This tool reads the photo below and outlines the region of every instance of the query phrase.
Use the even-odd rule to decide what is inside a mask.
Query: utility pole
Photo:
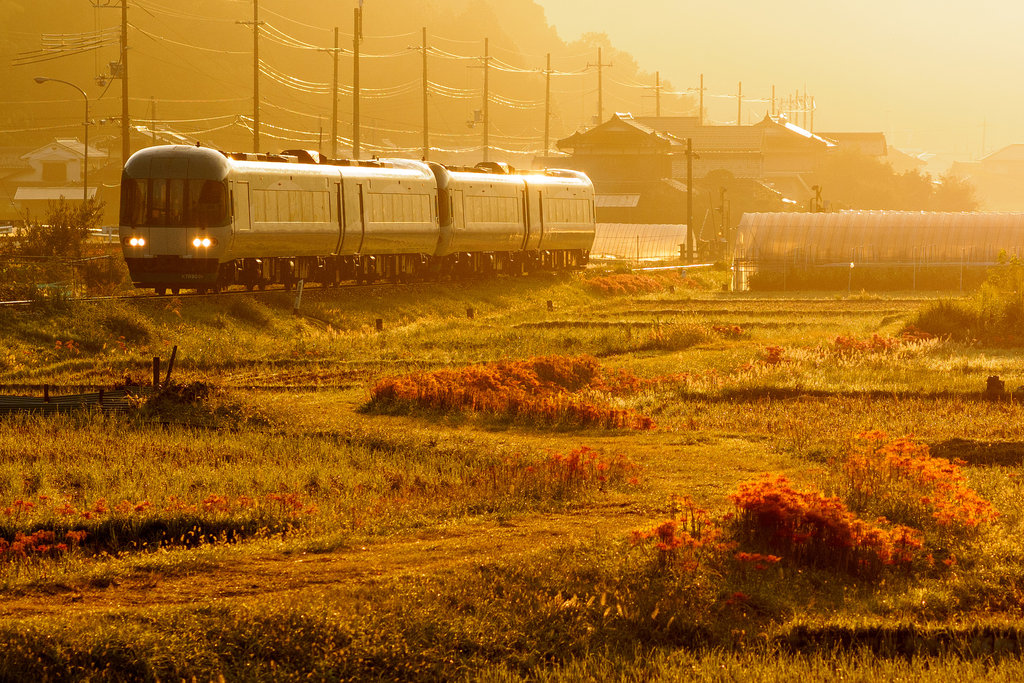
[[[360,49],[362,25],[361,9],[357,6],[354,10],[353,53],[353,119],[352,152],[353,159],[358,159],[360,155],[360,70]]]
[[[260,69],[259,50],[259,22],[258,18],[259,0],[254,0],[253,28],[254,50],[254,84],[253,88],[254,110],[254,124],[253,128],[254,142],[254,152],[258,153],[260,146],[260,131],[259,82]]]
[[[692,263],[694,259],[696,248],[696,242],[693,230],[693,178],[692,163],[694,156],[692,145],[692,138],[687,138],[687,147],[686,151],[687,161],[687,260]]]
[[[662,89],[660,79],[660,72],[656,72],[655,98],[656,110],[656,117],[661,117],[661,91]]]
[[[120,8],[121,12],[120,43],[120,57],[115,69],[111,64],[111,78],[121,78],[121,97],[122,103],[121,121],[122,165],[126,162],[131,153],[129,103],[128,70],[128,0],[118,0],[117,4],[112,0],[92,0],[93,7],[97,9],[103,8],[108,9]]]
[[[422,57],[423,107],[422,117],[423,119],[423,152],[422,156],[424,161],[428,160],[430,151],[429,138],[429,123],[428,100],[429,89],[428,72],[428,64],[427,57],[428,53],[427,36],[427,30],[425,26],[422,29]]]
[[[155,98],[151,95],[151,145],[156,147],[156,105]]]
[[[550,121],[551,67],[551,54],[547,53],[546,57],[545,80],[545,108],[544,131],[544,155],[547,156],[550,148],[549,142],[550,136]]]
[[[612,63],[604,64],[602,60],[602,50],[599,46],[597,64],[595,65],[588,64],[586,68],[590,68],[596,66],[598,71],[598,110],[597,123],[600,124],[603,120],[603,67],[612,67]]]
[[[260,64],[259,53],[259,27],[261,23],[258,18],[259,8],[259,0],[253,0],[253,18],[252,22],[244,21],[237,21],[236,24],[251,25],[253,30],[253,58],[254,62],[253,75],[253,151],[258,153],[260,146],[260,122],[259,89]]]
[[[121,36],[120,41],[121,55],[120,76],[122,80],[122,109],[121,126],[122,148],[122,164],[126,163],[131,153],[129,105],[128,56],[128,0],[121,0]]]
[[[771,94],[771,104],[770,108],[771,116],[776,116],[776,90],[775,85],[772,85]]]
[[[742,82],[740,81],[738,86],[737,103],[737,126],[742,125]]]
[[[699,86],[699,97],[698,120],[698,125],[702,127],[703,125],[704,99],[704,75],[700,73]]]
[[[815,99],[813,95],[810,102],[810,127],[809,131],[813,133],[814,129],[814,121],[815,103]]]
[[[339,84],[339,27],[334,27],[333,72],[332,111],[332,124],[331,128],[332,148],[332,159],[338,158],[338,106]]]
[[[489,109],[489,38],[485,38],[483,65],[484,76],[483,95],[483,161],[489,161],[489,130],[490,126]]]

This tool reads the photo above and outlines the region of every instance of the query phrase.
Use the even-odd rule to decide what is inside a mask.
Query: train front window
[[[226,184],[218,181],[174,178],[126,179],[122,183],[122,201],[121,212],[122,224],[143,227],[178,227],[183,226],[212,227],[225,225],[229,223]]]
[[[122,183],[121,212],[121,225],[136,226],[145,225],[148,199],[147,181],[143,179],[133,179],[125,178]]]

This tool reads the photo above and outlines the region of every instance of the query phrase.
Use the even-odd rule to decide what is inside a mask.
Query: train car
[[[383,277],[392,281],[583,266],[587,261],[594,234],[593,187],[585,175],[568,170],[520,174],[498,163],[460,171],[412,160],[334,161],[301,149],[276,155],[228,154],[202,147],[164,146],[144,149],[131,156],[123,171],[119,238],[134,285],[161,293],[189,288],[202,292],[240,283],[250,289],[276,283],[289,287],[300,278],[328,285],[344,280],[370,282]]]

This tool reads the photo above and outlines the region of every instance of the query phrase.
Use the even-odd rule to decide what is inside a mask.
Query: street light
[[[89,123],[89,101],[86,92],[78,86],[70,82],[58,79],[43,77],[34,77],[36,83],[41,84],[50,81],[65,84],[77,90],[83,97],[85,101],[85,118],[84,125],[85,129],[84,140],[83,183],[83,208],[88,200],[88,177]]]

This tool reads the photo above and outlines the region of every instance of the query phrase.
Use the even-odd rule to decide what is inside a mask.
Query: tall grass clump
[[[612,428],[649,429],[654,426],[652,419],[629,410],[608,405],[600,395],[619,395],[638,390],[644,383],[628,373],[605,371],[594,357],[586,356],[572,357],[546,356],[523,360],[474,365],[462,368],[413,373],[381,380],[371,390],[370,408],[389,409],[417,407],[445,411],[465,411],[485,413],[511,420],[525,420],[553,425],[566,424]]]
[[[590,290],[600,294],[612,295],[644,294],[666,290],[666,283],[659,279],[645,275],[633,273],[618,273],[591,278],[586,281],[586,285]]]
[[[955,301],[942,300],[931,304],[919,313],[914,324],[920,329],[930,333],[964,341],[976,340],[989,344],[1016,346],[1024,344],[1024,264],[1019,257],[1000,252],[998,265],[990,269],[985,283],[968,299]]]

